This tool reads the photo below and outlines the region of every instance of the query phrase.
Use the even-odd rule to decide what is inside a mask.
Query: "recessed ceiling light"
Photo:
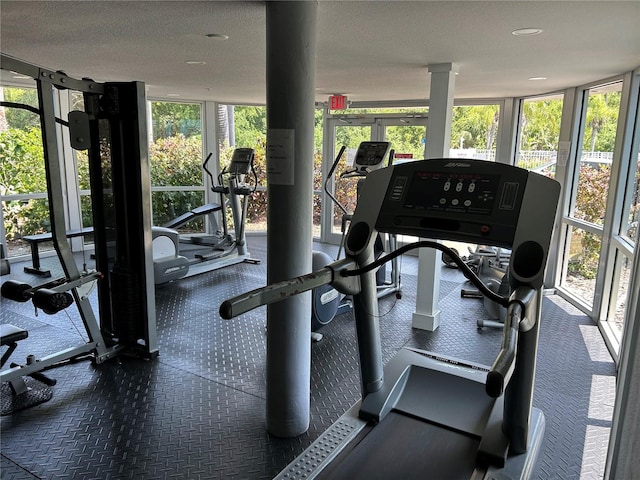
[[[520,28],[522,29],[517,29],[511,32],[515,36],[532,36],[537,35],[543,32],[543,30],[539,28]]]
[[[228,40],[229,36],[227,35],[216,33],[205,34],[209,38],[220,40]]]
[[[167,93],[167,97],[178,97],[181,95],[178,93]]]
[[[188,60],[184,62],[189,65],[204,65],[207,63],[203,61],[192,60]]]
[[[529,77],[528,80],[535,81],[547,80],[547,77],[541,76],[537,76],[535,77]]]

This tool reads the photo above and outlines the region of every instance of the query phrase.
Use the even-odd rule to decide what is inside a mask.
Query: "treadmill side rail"
[[[275,477],[274,480],[284,480],[301,479],[310,480],[316,478],[363,430],[368,423],[358,418],[358,410],[361,403],[358,402],[324,432],[308,447]]]

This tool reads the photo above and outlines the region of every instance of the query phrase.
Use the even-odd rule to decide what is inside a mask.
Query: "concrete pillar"
[[[428,69],[431,74],[431,83],[429,101],[429,121],[427,131],[425,159],[449,157],[451,130],[452,114],[457,66],[452,63],[430,65]],[[433,331],[439,326],[441,313],[438,307],[440,279],[441,257],[441,252],[431,248],[419,250],[419,265],[417,285],[418,292],[415,312],[412,318],[412,327]]]
[[[267,115],[267,171],[268,183],[267,282],[272,283],[310,272],[312,267],[312,222],[315,68],[317,2],[307,1],[298,2],[270,1],[266,5]],[[271,434],[281,437],[293,437],[306,432],[309,424],[311,332],[310,318],[311,308],[311,296],[308,292],[269,306],[267,310],[267,356],[266,427]]]

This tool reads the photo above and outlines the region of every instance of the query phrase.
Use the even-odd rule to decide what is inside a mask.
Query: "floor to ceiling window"
[[[246,228],[247,232],[264,232],[267,228],[267,171],[266,164],[267,112],[265,106],[231,105],[218,105],[218,146],[220,154],[220,167],[224,168],[229,163],[234,148],[253,148],[255,152],[254,164],[256,179],[250,179],[251,184],[256,184],[255,192],[249,198],[247,213]],[[322,173],[322,109],[316,109],[314,121],[314,151],[313,156],[314,168],[313,232],[315,237],[320,237]]]
[[[20,239],[26,235],[49,231],[49,215],[46,198],[46,181],[41,133],[38,115],[22,108],[0,107],[0,196],[2,203],[2,215],[5,237],[0,240],[8,250],[8,257],[16,256],[28,253],[28,246]],[[27,105],[38,109],[37,92],[35,88],[4,87],[0,91],[2,101]]]
[[[571,91],[566,105],[564,93],[521,99],[519,106],[518,132],[515,165],[558,179],[564,186],[565,195],[560,206],[560,221],[558,255],[550,259],[557,262],[556,286],[560,294],[574,303],[598,322],[614,355],[622,337],[634,250],[638,237],[638,222],[640,214],[639,129],[637,115],[640,80],[628,73],[620,79]]]
[[[203,163],[206,157],[203,153],[202,120],[202,105],[198,103],[183,103],[160,101],[151,101],[151,136],[149,149],[151,173],[152,195],[153,225],[162,225],[182,214],[205,204],[205,195],[203,177]],[[195,220],[180,227],[180,231],[199,232],[204,231],[206,216],[199,216]]]
[[[597,314],[607,342],[617,351],[625,329],[625,321],[632,320],[627,311],[634,253],[637,256],[638,224],[640,217],[640,157],[639,148],[640,122],[638,118],[640,89],[640,75],[633,77],[627,77],[629,85],[625,85],[622,98],[620,127],[618,131],[620,138],[616,146],[614,160],[620,157],[620,168],[614,171],[617,175],[616,189],[609,194],[615,197],[608,202],[607,208],[615,213],[609,218],[611,234],[607,245],[606,256],[603,263],[607,267],[602,279],[603,291],[603,300],[599,306]]]
[[[571,189],[571,197],[568,215],[564,221],[566,232],[564,251],[564,261],[560,285],[592,314],[596,295],[596,280],[599,268],[602,247],[603,229],[610,186],[614,147],[619,116],[622,81],[583,90],[578,102],[580,107],[579,127],[579,139],[575,164],[568,177],[567,187]]]
[[[492,161],[496,161],[496,145],[500,116],[500,104],[481,104],[479,105],[457,105],[453,107],[450,157],[455,158],[471,158]]]
[[[519,122],[519,128],[518,147],[516,157],[516,166],[537,172],[555,178],[555,169],[558,159],[560,127],[562,118],[563,94],[553,95],[526,99],[522,100]]]

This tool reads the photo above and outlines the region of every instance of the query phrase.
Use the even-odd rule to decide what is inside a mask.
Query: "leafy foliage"
[[[201,125],[201,108],[200,104],[179,103],[169,102],[151,102],[153,125],[153,139],[165,138],[180,135],[187,137],[197,135],[201,135],[202,130]]]
[[[30,127],[26,130],[13,128],[0,133],[0,195],[5,196],[10,195],[46,192],[46,181],[41,133],[39,127]],[[8,238],[17,238],[25,234],[45,232],[49,224],[49,215],[47,203],[41,199],[30,199],[25,201],[17,200],[4,202],[4,226]]]
[[[460,106],[454,107],[452,120],[451,143],[451,148],[464,148],[493,149],[495,145],[499,116],[499,110],[497,105],[480,105],[476,106]]]
[[[189,137],[179,134],[171,137],[160,138],[150,145],[150,169],[152,186],[203,186],[202,167],[202,142],[199,134]],[[152,196],[153,223],[160,226],[173,218],[203,204],[204,196],[203,191],[192,191],[155,192]],[[202,229],[201,223],[194,228]]]
[[[607,191],[609,186],[610,170],[610,165],[600,165],[596,168],[587,164],[581,165],[575,204],[574,217],[596,224],[602,224],[606,209]],[[581,232],[578,236],[581,248],[578,254],[568,261],[568,272],[589,279],[595,278],[597,272],[601,243],[600,236],[587,232]]]
[[[20,130],[28,130],[34,127],[40,127],[40,120],[39,116],[32,112],[27,110],[15,108],[9,108],[4,110],[8,127]],[[25,104],[37,108],[38,104],[37,93],[36,89],[30,88],[22,88],[0,87],[0,91],[4,101],[21,104]]]

